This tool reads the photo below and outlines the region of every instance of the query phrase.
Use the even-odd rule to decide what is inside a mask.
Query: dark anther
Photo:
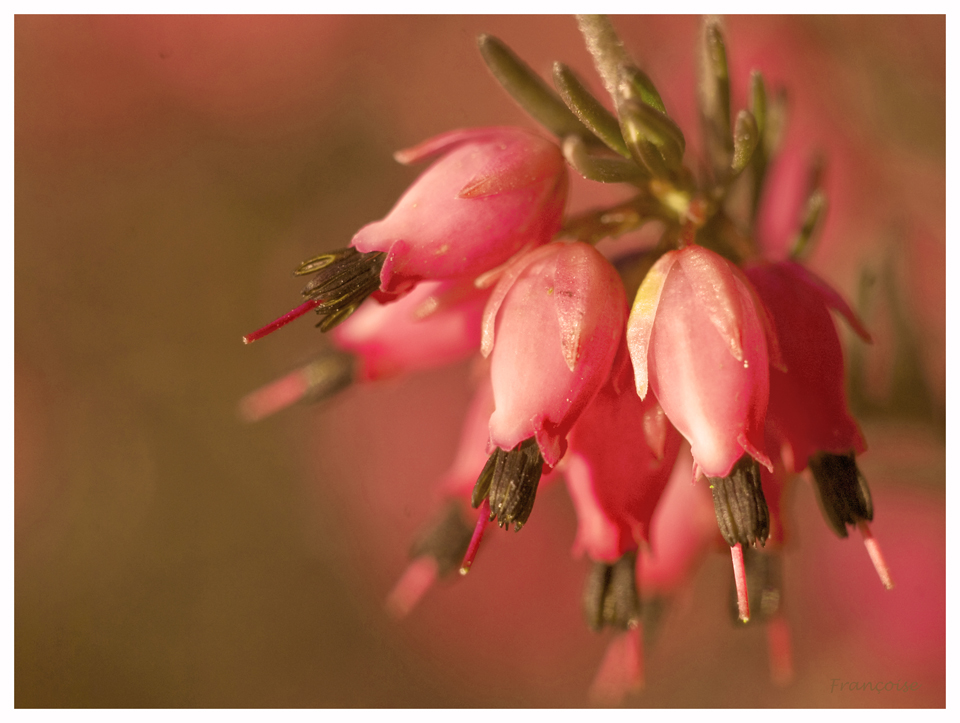
[[[477,509],[485,498],[489,499],[491,513],[490,521],[497,519],[501,528],[513,523],[518,532],[526,522],[532,510],[544,462],[535,438],[528,438],[509,451],[498,449],[491,454],[476,482],[472,497],[472,506]]]
[[[751,613],[749,624],[769,621],[780,608],[782,585],[782,559],[778,553],[763,551],[744,546],[743,551]],[[743,622],[740,618],[736,588],[732,584],[729,606],[731,619],[737,627],[743,627]]]
[[[381,252],[361,253],[353,248],[346,248],[317,256],[300,264],[293,274],[300,276],[315,274],[301,292],[304,299],[319,302],[315,309],[316,313],[325,317],[318,325],[324,333],[346,319],[369,296],[379,288],[381,272],[386,255]]]
[[[716,517],[721,533],[728,544],[732,546],[740,542],[744,547],[758,542],[764,545],[769,533],[769,516],[768,509],[761,486],[759,464],[751,457],[745,454],[735,465],[728,476],[720,478],[708,478],[713,496]]]
[[[873,521],[873,507],[871,495],[868,485],[858,468],[853,454],[841,455],[819,453],[809,458],[809,465],[816,483],[821,510],[828,523],[840,537],[848,537],[847,525],[856,525],[860,520]]]
[[[598,632],[606,625],[622,630],[635,626],[640,621],[641,607],[636,581],[636,552],[628,552],[612,565],[604,563],[595,563],[587,578],[583,601],[586,620],[591,629]]]
[[[411,559],[427,556],[432,557],[437,563],[439,576],[444,576],[459,568],[466,552],[473,532],[473,526],[465,519],[459,502],[452,501],[433,523],[412,546],[409,553]]]

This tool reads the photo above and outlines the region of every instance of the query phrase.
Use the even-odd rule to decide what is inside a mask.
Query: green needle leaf
[[[674,172],[680,168],[685,147],[683,134],[673,121],[651,106],[636,100],[623,99],[620,104],[619,111],[622,134],[635,160],[647,167],[654,176],[663,177],[667,175],[666,168]]]
[[[564,102],[583,124],[608,147],[625,158],[629,158],[630,154],[622,137],[618,120],[586,89],[570,68],[558,61],[554,66],[554,82]]]
[[[562,146],[563,154],[570,165],[588,180],[604,183],[640,183],[646,180],[647,176],[641,168],[633,162],[620,158],[602,158],[589,155],[585,142],[577,135],[569,135],[563,142]]]
[[[573,134],[589,135],[588,129],[584,126],[545,82],[501,41],[494,36],[483,34],[478,37],[478,46],[483,59],[498,82],[530,116],[560,138]]]
[[[760,135],[754,115],[746,110],[741,110],[737,117],[734,133],[734,148],[731,169],[734,174],[738,174],[749,164],[760,139]]]
[[[649,77],[638,68],[632,65],[627,65],[620,68],[620,77],[618,88],[621,97],[631,99],[637,99],[666,115],[666,110],[661,97]]]
[[[607,16],[603,15],[577,15],[578,26],[586,42],[587,47],[593,58],[595,66],[604,83],[606,90],[616,102],[620,66],[631,64],[630,59],[623,47],[622,43]]]
[[[758,131],[761,137],[764,133],[766,122],[767,106],[767,102],[765,86],[762,75],[759,71],[752,71],[751,76],[750,87],[751,107],[750,109],[754,117]]]
[[[705,134],[705,144],[708,156],[716,176],[720,179],[726,173],[731,161],[732,145],[730,115],[730,87],[726,51],[718,19],[707,19],[703,27],[701,51],[701,77],[699,87],[700,112]]]

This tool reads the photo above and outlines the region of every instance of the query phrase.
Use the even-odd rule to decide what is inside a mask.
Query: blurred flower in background
[[[329,342],[308,324],[294,325],[267,343],[244,350],[238,337],[288,303],[298,284],[281,282],[299,260],[346,245],[359,228],[385,214],[418,173],[391,162],[392,152],[454,127],[532,125],[488,75],[474,41],[484,31],[505,40],[545,77],[560,59],[601,88],[572,17],[26,17],[15,19],[16,139],[16,706],[581,706],[611,637],[588,630],[579,604],[589,562],[570,559],[578,528],[572,503],[558,484],[540,490],[535,520],[518,536],[489,531],[482,557],[467,578],[437,585],[403,621],[390,620],[382,603],[407,562],[405,548],[442,506],[441,479],[455,457],[460,426],[472,394],[470,362],[356,385],[316,407],[299,406],[254,427],[236,419],[236,402],[243,394],[325,352]],[[857,540],[839,540],[824,524],[806,480],[785,489],[782,612],[794,631],[794,681],[786,687],[771,683],[764,631],[731,624],[729,557],[690,547],[705,562],[691,576],[650,573],[660,613],[644,645],[646,689],[625,701],[636,706],[932,707],[945,703],[945,21],[944,17],[728,18],[726,34],[734,107],[744,107],[750,69],[762,68],[768,88],[786,88],[790,116],[757,233],[770,258],[786,256],[816,156],[829,210],[807,264],[851,300],[876,341],[865,348],[843,331],[850,403],[869,445],[858,462],[874,493],[874,532],[882,541],[897,587],[885,592]],[[688,137],[687,157],[696,157],[695,68],[697,18],[622,17],[613,22]],[[618,201],[624,192],[573,178],[568,213]],[[840,691],[834,682],[918,682],[909,692]],[[650,243],[642,233],[612,243]]]

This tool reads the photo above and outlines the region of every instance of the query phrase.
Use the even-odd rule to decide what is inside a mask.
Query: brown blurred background
[[[538,497],[536,526],[490,543],[469,579],[434,590],[407,621],[392,622],[381,602],[405,564],[405,547],[438,507],[432,486],[452,459],[469,390],[467,364],[351,391],[321,406],[295,408],[252,427],[237,420],[239,397],[307,360],[326,343],[306,320],[246,349],[239,338],[295,304],[300,286],[289,274],[303,257],[346,244],[359,226],[384,214],[418,171],[394,164],[391,152],[453,127],[530,122],[495,85],[475,51],[478,32],[497,34],[544,75],[553,60],[565,60],[599,89],[573,19],[564,17],[18,17],[15,22],[16,705],[20,707],[581,706],[608,638],[587,632],[578,609],[585,563],[568,558],[575,524],[571,505],[559,485]],[[793,114],[788,138],[827,151],[831,214],[810,264],[856,302],[878,340],[869,348],[850,346],[852,398],[872,448],[862,460],[877,506],[876,530],[899,586],[884,593],[858,540],[839,541],[826,530],[807,485],[792,494],[795,533],[786,560],[787,612],[795,631],[797,681],[785,689],[769,683],[762,631],[733,629],[726,617],[730,561],[711,558],[667,618],[647,658],[647,690],[627,702],[639,706],[748,706],[921,707],[945,704],[945,19],[941,17],[734,18],[727,21],[735,104],[742,108],[748,70],[760,66],[771,84],[788,86]],[[692,136],[696,18],[616,18],[627,46],[659,86],[668,107]],[[914,693],[839,695],[830,691],[832,680],[918,680]],[[591,206],[612,192],[577,183],[572,208]]]

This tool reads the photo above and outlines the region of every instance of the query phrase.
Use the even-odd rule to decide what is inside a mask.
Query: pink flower
[[[520,128],[494,127],[447,132],[394,156],[402,163],[412,163],[440,153],[444,154],[407,191],[383,220],[366,225],[354,237],[350,245],[362,253],[383,252],[387,254],[380,272],[380,290],[389,293],[401,291],[422,279],[472,278],[504,263],[521,249],[545,243],[559,230],[567,192],[567,174],[564,160],[556,145]]]
[[[638,558],[637,575],[644,598],[671,595],[691,579],[701,560],[716,543],[717,529],[711,497],[705,486],[690,484],[690,469],[692,461],[685,447],[679,455],[676,467],[663,492],[652,518],[650,532],[650,545],[642,547]]]
[[[866,450],[866,442],[847,406],[842,348],[829,312],[831,308],[842,314],[854,330],[867,342],[871,337],[850,307],[828,284],[799,264],[785,261],[751,266],[746,272],[771,313],[781,345],[786,370],[771,369],[768,427],[780,445],[780,455],[789,471],[799,472],[810,466],[826,522],[841,537],[848,537],[847,525],[856,526],[860,531],[872,561],[883,584],[890,589],[893,583],[885,558],[867,523],[874,519],[871,490],[856,464],[856,456]]]
[[[368,301],[331,333],[338,347],[356,354],[360,361],[357,380],[373,380],[409,371],[432,368],[454,362],[479,349],[483,308],[489,296],[489,290],[479,289],[468,283],[444,282],[424,282],[406,296],[392,303],[384,304]]]
[[[638,395],[645,399],[649,384],[669,419],[690,443],[698,471],[710,477],[726,477],[745,452],[769,468],[771,462],[763,450],[764,423],[769,392],[769,366],[771,354],[776,359],[776,342],[769,328],[766,313],[743,274],[735,266],[713,252],[695,245],[665,253],[650,270],[639,289],[628,324],[627,340],[634,368]]]
[[[400,163],[412,163],[444,152],[443,156],[418,178],[384,219],[364,226],[356,233],[349,248],[324,253],[303,262],[294,273],[299,276],[313,275],[301,293],[305,302],[243,339],[251,344],[312,310],[325,318],[317,325],[326,332],[346,319],[372,294],[381,302],[391,302],[423,280],[473,279],[505,263],[522,250],[546,243],[560,230],[567,193],[567,170],[558,146],[520,128],[493,127],[452,131],[394,155]]]
[[[574,548],[575,554],[587,553],[595,561],[613,562],[629,551],[636,550],[639,542],[649,540],[650,521],[676,461],[682,437],[670,423],[654,397],[649,396],[643,401],[630,390],[629,368],[624,347],[623,375],[618,386],[612,379],[605,384],[571,430],[569,451],[564,463],[565,478],[577,512],[578,528]]]
[[[566,434],[608,377],[623,330],[626,304],[622,283],[613,266],[594,248],[584,243],[555,243],[530,253],[513,264],[497,285],[484,311],[482,353],[491,356],[491,375],[497,408],[490,420],[490,446],[507,450],[534,436],[547,465],[555,466],[566,450]]]
[[[771,369],[768,421],[782,445],[786,445],[783,456],[789,471],[799,472],[806,468],[809,458],[821,451],[834,454],[861,453],[867,448],[858,425],[849,412],[846,399],[843,353],[829,309],[840,312],[863,339],[869,341],[870,336],[846,302],[828,285],[804,267],[794,262],[784,261],[777,263],[763,263],[748,268],[745,272],[771,315],[786,370]]]
[[[626,309],[625,295],[618,273],[600,253],[585,243],[554,243],[536,250],[513,262],[498,283],[484,312],[482,354],[491,356],[491,376],[496,408],[489,423],[491,457],[478,479],[473,498],[474,507],[489,497],[492,518],[499,517],[501,525],[514,521],[521,526],[529,516],[543,463],[553,468],[565,454],[567,433],[608,377],[622,334]]]

